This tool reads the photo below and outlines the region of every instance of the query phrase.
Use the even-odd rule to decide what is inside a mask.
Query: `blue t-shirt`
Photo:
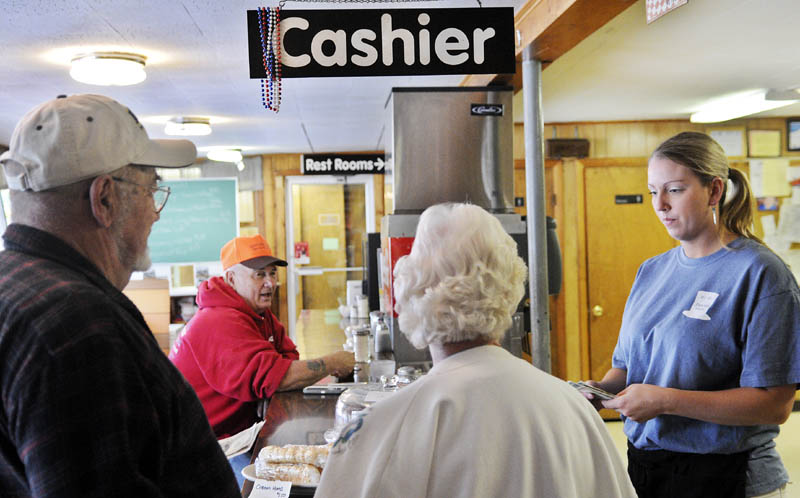
[[[784,263],[766,247],[750,239],[740,238],[713,254],[702,258],[688,258],[680,246],[644,262],[640,267],[625,308],[619,337],[612,359],[612,367],[627,370],[627,384],[642,383],[685,390],[714,391],[740,387],[767,387],[800,383],[800,292],[793,276]],[[752,450],[748,475],[748,495],[752,488],[769,491],[789,480],[772,442],[779,432],[778,425],[728,426],[677,416],[661,415],[641,424],[623,416],[625,433],[635,447],[641,449],[663,449],[677,452],[726,454]]]

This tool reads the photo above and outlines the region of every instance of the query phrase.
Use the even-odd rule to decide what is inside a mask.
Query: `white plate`
[[[247,479],[251,481],[255,481],[260,478],[256,477],[255,464],[250,464],[243,468],[241,472],[243,476]],[[302,487],[311,488],[315,488],[318,486],[315,484],[292,484],[293,487],[297,487],[304,488]]]

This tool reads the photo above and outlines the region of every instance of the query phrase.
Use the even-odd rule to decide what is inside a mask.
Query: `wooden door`
[[[638,267],[646,259],[676,246],[678,242],[670,237],[652,209],[647,186],[647,168],[645,163],[640,166],[597,166],[585,168],[585,192],[588,306],[589,314],[589,357],[590,373],[589,378],[600,380],[611,366],[611,358],[617,339],[624,307]],[[641,196],[641,203],[617,204],[616,196]]]

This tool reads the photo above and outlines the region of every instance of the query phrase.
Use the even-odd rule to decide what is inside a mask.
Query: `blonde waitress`
[[[773,441],[791,412],[800,372],[800,291],[787,265],[751,233],[753,199],[746,177],[738,170],[730,169],[721,146],[705,134],[685,131],[665,141],[653,153],[648,164],[648,184],[654,211],[679,246],[641,264],[626,304],[611,368],[597,386],[620,395],[611,401],[592,401],[621,412],[628,441],[629,474],[640,497],[724,497],[781,496],[789,479]]]

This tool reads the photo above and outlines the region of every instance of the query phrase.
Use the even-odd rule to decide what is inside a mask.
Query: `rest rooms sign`
[[[378,155],[358,154],[343,155],[341,154],[304,154],[301,159],[301,169],[303,175],[331,175],[346,176],[362,174],[384,174],[385,163],[383,157]]]
[[[506,73],[515,73],[514,18],[513,7],[499,8],[383,9],[281,10],[280,15],[280,53],[282,65],[281,74],[283,78],[302,77],[371,76]],[[247,10],[250,78],[267,78],[263,63],[257,10]]]

